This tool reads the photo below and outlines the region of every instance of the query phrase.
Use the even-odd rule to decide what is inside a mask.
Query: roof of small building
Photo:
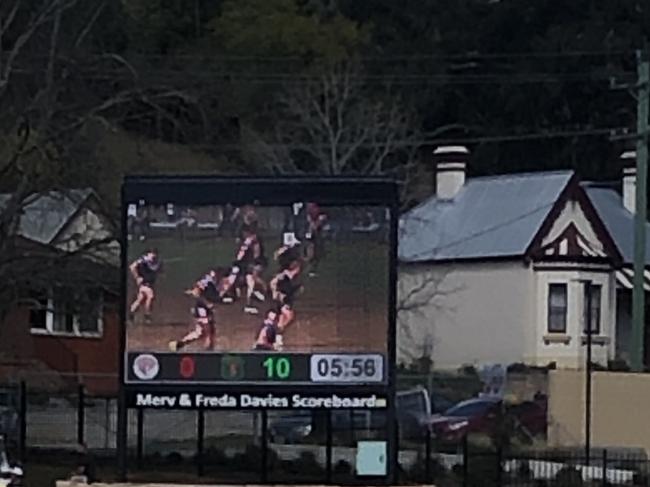
[[[623,259],[624,263],[629,264],[633,263],[634,257],[634,214],[629,211],[624,207],[620,193],[615,190],[611,184],[596,183],[590,182],[584,182],[580,184],[585,190],[607,230],[618,249]],[[650,264],[650,224],[646,223],[646,264]]]
[[[452,200],[441,200],[434,196],[403,215],[400,220],[398,253],[400,261],[408,263],[462,259],[473,259],[516,256],[524,255],[551,209],[575,173],[570,170],[514,174],[469,179]]]
[[[75,189],[64,192],[54,191],[30,197],[22,209],[22,212],[18,234],[23,237],[42,244],[50,244],[93,192],[91,188]],[[0,194],[0,208],[4,206],[12,195],[6,194]]]

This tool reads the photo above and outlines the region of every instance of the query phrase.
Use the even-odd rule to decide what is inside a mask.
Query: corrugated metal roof
[[[78,189],[65,192],[52,192],[39,196],[24,206],[18,234],[23,237],[42,244],[50,244],[55,237],[93,191],[90,189]],[[9,199],[10,195],[4,194],[0,196],[0,208]]]
[[[610,235],[614,241],[626,264],[632,264],[634,259],[634,215],[624,207],[620,194],[610,187],[606,187],[597,183],[592,183],[586,182],[581,184],[594,206]],[[650,224],[646,223],[646,265],[650,265]]]
[[[469,179],[453,200],[439,200],[433,197],[402,216],[400,222],[399,245],[399,258],[402,262],[518,256],[523,255],[554,204],[573,175],[573,171],[548,172],[515,174]]]

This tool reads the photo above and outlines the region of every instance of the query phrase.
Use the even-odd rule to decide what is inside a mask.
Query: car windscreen
[[[486,401],[484,402],[461,403],[447,410],[444,414],[445,416],[468,417],[479,415],[485,412],[491,408],[495,403]]]
[[[418,392],[398,394],[397,399],[397,408],[402,411],[406,411],[419,412],[423,413],[427,411],[426,398],[426,393],[418,391]]]

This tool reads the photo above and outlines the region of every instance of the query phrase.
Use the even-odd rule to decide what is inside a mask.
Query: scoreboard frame
[[[388,479],[392,478],[395,466],[397,433],[395,403],[397,238],[399,212],[397,183],[392,179],[371,177],[356,178],[344,177],[228,177],[202,176],[160,176],[138,175],[125,177],[121,192],[121,282],[119,352],[119,385],[117,439],[119,468],[122,478],[126,477],[126,459],[128,428],[128,409],[158,408],[207,410],[234,409],[261,410],[263,415],[268,409],[294,409],[295,397],[307,398],[302,409],[337,409],[370,408],[385,409],[387,421],[388,467]],[[316,201],[322,206],[352,207],[370,206],[385,207],[390,213],[388,240],[388,294],[386,298],[387,332],[383,366],[384,380],[379,383],[363,383],[265,382],[213,382],[207,381],[155,382],[129,381],[126,343],[127,333],[128,232],[126,203],[142,199],[151,204],[206,205],[220,205],[229,202],[236,206],[259,200],[262,206],[282,206],[301,201]],[[255,401],[245,404],[242,397],[254,397]],[[237,399],[233,403],[225,400],[233,397]],[[274,354],[291,355],[290,353],[274,352]],[[219,197],[213,197],[218,187]]]

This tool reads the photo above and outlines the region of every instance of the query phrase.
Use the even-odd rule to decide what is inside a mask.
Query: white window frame
[[[79,327],[80,323],[79,315],[77,313],[73,314],[73,329],[71,332],[58,330],[54,330],[55,306],[53,295],[53,290],[48,291],[47,307],[45,311],[45,328],[38,328],[30,327],[31,334],[36,335],[55,336],[60,337],[99,338],[103,338],[104,319],[103,321],[104,309],[104,300],[101,292],[98,305],[98,311],[97,327],[96,331],[81,331]]]

